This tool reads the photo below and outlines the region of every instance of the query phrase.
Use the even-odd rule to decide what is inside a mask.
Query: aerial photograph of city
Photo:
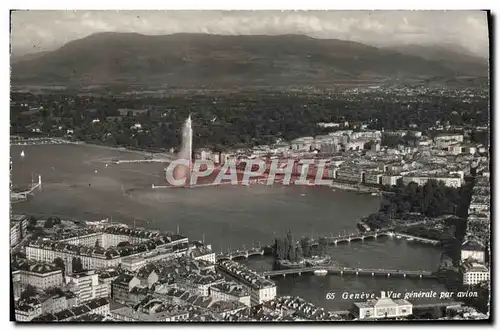
[[[490,12],[478,10],[349,11],[97,10],[14,10],[10,12],[10,319],[16,323],[93,322],[217,322],[221,323],[304,322],[313,323],[463,321],[491,322],[490,133]]]

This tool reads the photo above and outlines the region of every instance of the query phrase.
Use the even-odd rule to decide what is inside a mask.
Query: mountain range
[[[258,86],[297,86],[302,85],[333,86],[347,82],[382,82],[437,78],[478,77],[488,77],[488,63],[486,59],[479,58],[453,47],[406,45],[379,48],[355,42],[332,39],[316,39],[302,35],[277,35],[228,36],[200,34],[144,35],[133,33],[118,33],[110,32],[94,34],[82,39],[72,41],[57,50],[33,54],[11,60],[11,79],[13,84],[84,86],[123,84],[150,86],[199,87]]]

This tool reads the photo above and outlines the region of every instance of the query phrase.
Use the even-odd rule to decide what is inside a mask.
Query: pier
[[[187,183],[184,185],[177,186],[171,185],[158,185],[152,184],[151,188],[154,189],[163,189],[182,188],[192,188],[203,187],[216,186],[233,184],[230,182],[223,182],[219,183],[211,183],[199,184],[189,185],[191,184]]]
[[[435,278],[436,276],[433,272],[420,270],[406,270],[384,269],[370,269],[352,268],[333,266],[313,266],[311,267],[266,271],[261,274],[267,278],[279,276],[286,277],[286,275],[301,275],[304,273],[313,273],[318,270],[326,270],[330,274],[340,275],[373,276],[393,277],[396,276],[407,278],[407,277],[420,278]]]
[[[31,188],[27,190],[20,192],[11,192],[10,197],[11,197],[11,201],[19,201],[26,200],[28,196],[28,195],[32,194],[35,189],[40,188],[41,190],[42,182],[41,175],[39,175],[38,178],[38,182],[36,183],[32,183]]]
[[[133,160],[123,160],[111,161],[111,163],[116,164],[138,163],[163,163],[170,162],[173,160],[171,159],[137,159]]]

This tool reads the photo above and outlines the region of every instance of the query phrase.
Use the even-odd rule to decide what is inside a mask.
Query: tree
[[[12,258],[14,261],[18,259],[24,259],[26,258],[26,254],[24,252],[18,251],[19,252],[14,252],[11,254]]]
[[[64,291],[59,287],[51,287],[45,290],[45,291],[47,294],[54,295],[64,296]]]
[[[34,226],[36,225],[38,220],[33,216],[29,216],[28,219],[28,223]]]
[[[44,224],[44,228],[45,228],[49,229],[53,227],[54,223],[53,225],[53,220],[50,216],[45,222]]]
[[[37,223],[37,219],[33,216],[29,216],[31,217],[28,217],[28,223],[27,228],[29,231],[33,231],[35,228]]]
[[[321,256],[324,256],[326,254],[326,250],[327,244],[326,242],[321,242],[323,243],[319,243],[317,250],[317,254]]]
[[[40,227],[37,227],[33,229],[33,234],[32,232],[31,238],[34,240],[38,239],[40,237],[44,237],[45,235],[45,233],[44,228]]]
[[[37,294],[37,288],[31,285],[29,283],[21,294],[20,297],[21,300],[26,299],[31,297],[35,297]]]
[[[302,261],[304,258],[304,253],[302,249],[302,246],[299,245],[296,250],[296,260],[298,261]]]
[[[59,217],[56,216],[52,217],[48,217],[52,219],[52,224],[57,225],[61,224],[61,219]]]
[[[303,256],[305,257],[309,257],[312,255],[311,252],[311,248],[309,242],[310,241],[306,238],[302,238],[300,241],[300,245],[302,249]]]
[[[275,252],[276,258],[279,260],[284,260],[285,258],[285,245],[284,241],[280,238],[276,238],[278,239],[275,239],[275,247],[276,245]]]
[[[81,259],[78,257],[74,257],[72,260],[72,272],[75,273],[80,272],[84,270],[83,267]]]
[[[118,242],[117,247],[125,247],[130,245],[131,244],[127,241],[124,241],[119,243]]]
[[[65,275],[65,264],[63,260],[59,257],[57,258],[55,258],[53,262],[54,265],[61,270],[62,270],[62,274]]]

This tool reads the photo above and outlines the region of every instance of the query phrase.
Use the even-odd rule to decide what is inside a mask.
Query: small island
[[[321,242],[316,244],[312,239],[305,237],[299,240],[294,240],[293,236],[290,230],[289,230],[284,238],[275,238],[274,248],[273,251],[275,258],[275,269],[284,269],[299,268],[309,266],[331,265],[331,260],[330,256],[326,255],[326,243]]]

